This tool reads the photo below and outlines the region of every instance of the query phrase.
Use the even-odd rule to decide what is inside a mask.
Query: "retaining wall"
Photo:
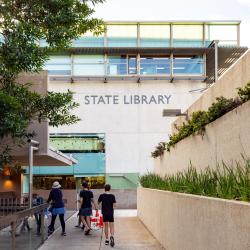
[[[172,174],[187,168],[191,164],[197,169],[203,169],[209,166],[213,168],[218,164],[221,164],[223,160],[227,164],[235,164],[236,161],[243,162],[242,154],[245,157],[250,157],[250,100],[242,105],[214,121],[206,126],[204,135],[192,135],[180,141],[173,147],[171,147],[170,152],[165,151],[163,155],[155,159],[155,172],[163,177],[166,174]]]
[[[140,219],[162,245],[166,250],[245,250],[250,249],[250,204],[246,202],[242,202],[184,194],[143,188],[139,188],[137,193],[138,195],[138,215]]]

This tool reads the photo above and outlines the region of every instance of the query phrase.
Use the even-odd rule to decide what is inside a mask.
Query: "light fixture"
[[[4,179],[8,180],[11,179],[12,174],[11,169],[11,167],[7,166],[5,167],[4,168],[2,172],[3,177],[4,175]]]
[[[185,116],[186,120],[188,118],[188,114],[187,112],[183,113],[182,114],[181,109],[164,109],[163,112],[163,117],[174,117],[181,116]]]

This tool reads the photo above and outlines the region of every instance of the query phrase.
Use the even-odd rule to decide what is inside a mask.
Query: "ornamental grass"
[[[139,177],[139,181],[142,187],[156,189],[199,195],[213,197],[243,201],[250,201],[250,159],[245,159],[243,164],[237,163],[233,165],[228,166],[225,162],[213,169],[208,167],[204,170],[197,170],[192,166],[185,170],[172,175],[166,175],[165,177],[161,177],[158,175],[153,173],[149,173],[145,175]]]

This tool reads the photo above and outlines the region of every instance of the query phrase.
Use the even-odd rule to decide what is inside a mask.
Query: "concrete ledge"
[[[174,147],[170,148],[170,152],[165,151],[163,156],[156,158],[154,162],[155,164],[155,172],[160,175],[163,176],[167,174],[172,174],[187,168],[190,164],[197,169],[203,169],[209,166],[212,168],[223,162],[230,164],[234,161],[243,161],[242,154],[246,157],[250,157],[250,115],[249,117],[250,109],[250,100],[242,105],[214,121],[206,126],[204,136],[198,135],[193,135],[186,138],[179,142]]]
[[[250,203],[226,200],[193,195],[187,194],[175,193],[167,191],[139,188],[137,192],[137,200],[138,214],[139,218],[162,245],[165,249],[172,250],[236,250],[245,250],[250,248]]]

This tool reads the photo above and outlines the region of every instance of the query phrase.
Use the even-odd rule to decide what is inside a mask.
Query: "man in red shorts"
[[[104,188],[105,189],[105,193],[101,194],[98,199],[98,204],[100,204],[101,202],[102,208],[101,207],[102,212],[104,225],[104,230],[106,239],[105,241],[105,245],[109,245],[109,242],[112,248],[115,245],[114,240],[114,209],[116,205],[116,200],[114,195],[110,193],[111,187],[109,184],[106,184]],[[109,241],[109,229],[110,231],[110,242]]]

